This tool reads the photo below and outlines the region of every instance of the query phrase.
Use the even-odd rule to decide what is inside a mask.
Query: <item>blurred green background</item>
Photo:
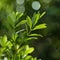
[[[4,24],[5,24],[6,19],[7,15],[13,11],[16,11],[14,12],[18,11],[20,13],[24,13],[24,14],[24,18],[21,19],[24,19],[25,17],[25,16],[30,15],[28,16],[32,17],[34,12],[38,12],[38,11],[42,13],[42,12],[46,11],[46,13],[44,17],[40,19],[38,25],[39,23],[43,23],[43,22],[47,24],[47,29],[42,30],[44,31],[39,30],[41,31],[35,31],[39,33],[40,33],[45,37],[39,37],[39,39],[32,42],[29,44],[35,47],[35,51],[31,54],[34,56],[38,58],[41,58],[43,60],[60,60],[60,0],[15,0],[17,1],[13,0],[0,0],[0,35],[7,34],[7,31]],[[38,3],[33,3],[36,2]]]

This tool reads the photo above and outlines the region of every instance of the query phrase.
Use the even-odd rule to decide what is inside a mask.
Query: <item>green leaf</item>
[[[5,34],[2,39],[2,43],[4,43],[4,45],[7,41],[7,36]]]
[[[40,16],[41,19],[45,14],[47,12],[43,12]]]
[[[32,21],[30,17],[28,15],[26,19],[27,21],[27,23],[31,30],[32,26]]]
[[[30,40],[35,39],[39,39],[36,37],[31,37],[26,39],[27,41]]]
[[[4,51],[5,51],[6,48],[4,47],[5,48],[0,48],[0,58],[2,56]]]
[[[22,29],[18,31],[15,33],[17,34],[21,32],[25,31],[25,29]]]
[[[12,40],[16,41],[15,40],[17,39],[18,35],[18,34],[16,33],[12,35]]]
[[[9,48],[10,50],[13,45],[9,40],[6,44],[6,46],[10,47]]]
[[[30,49],[29,48],[29,45],[26,45],[26,50]]]
[[[32,30],[43,29],[47,27],[46,24],[42,24],[35,26],[36,27]]]
[[[33,57],[29,55],[25,57],[25,60],[29,60]]]
[[[40,17],[40,13],[38,13],[34,15],[34,25],[36,25]]]
[[[19,48],[21,49],[18,49],[17,53],[21,53],[21,51],[23,51],[25,47],[25,45],[21,47]]]
[[[33,52],[34,50],[34,48],[32,47],[27,49],[26,48],[25,54],[29,54]]]
[[[16,27],[20,27],[19,26],[24,24],[28,21],[25,20],[23,20],[19,22],[16,26]]]
[[[16,12],[16,16],[20,13]]]
[[[27,36],[39,36],[44,37],[40,34],[31,34],[29,35]]]
[[[21,13],[21,15],[20,13],[16,19],[16,20],[20,20],[18,19],[21,18],[23,15],[23,13]],[[18,14],[17,12],[16,15]]]
[[[14,29],[14,25],[15,19],[13,15],[14,14],[12,14],[8,16],[7,21],[9,25],[11,25]]]
[[[5,34],[4,36],[0,38],[0,42],[1,46],[4,46],[2,47],[6,46],[7,38],[7,36]]]

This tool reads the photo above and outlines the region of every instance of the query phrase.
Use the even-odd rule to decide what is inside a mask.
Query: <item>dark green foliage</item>
[[[38,11],[41,11],[42,12],[42,11],[46,11],[46,15],[43,18],[41,18],[41,20],[40,19],[38,23],[45,22],[47,24],[47,27],[46,30],[43,30],[42,34],[43,33],[44,37],[40,39],[39,37],[38,41],[35,41],[35,42],[33,41],[33,43],[32,44],[34,44],[33,46],[36,48],[36,51],[35,54],[32,55],[37,56],[39,58],[40,56],[43,60],[60,60],[60,57],[59,57],[60,56],[60,52],[59,53],[60,45],[57,42],[59,42],[60,41],[60,0],[38,0],[41,3],[41,5],[42,6],[41,9],[39,9]],[[33,10],[33,8],[31,7],[31,5],[33,1],[36,1],[36,0],[29,0],[29,1],[26,1],[25,6],[26,8],[25,14],[28,14],[29,16],[32,16],[32,15],[34,12],[37,12],[37,11]],[[40,31],[35,31],[39,33]],[[41,47],[43,47],[43,49]],[[41,53],[40,51],[42,51]],[[52,51],[54,51],[54,53]],[[41,41],[41,40],[43,40]],[[36,53],[36,52],[38,52]],[[30,6],[30,7],[29,7]],[[38,46],[39,46],[39,47]],[[36,55],[35,55],[36,54]]]

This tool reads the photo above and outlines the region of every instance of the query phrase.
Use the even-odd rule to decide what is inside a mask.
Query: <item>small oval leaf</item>
[[[16,26],[16,27],[20,27],[19,26],[24,24],[28,21],[25,20],[23,20],[19,22]]]
[[[28,15],[26,19],[27,21],[27,23],[31,30],[32,26],[32,22],[30,17]]]
[[[47,27],[46,24],[42,24],[35,26],[36,27],[32,30],[43,29]]]

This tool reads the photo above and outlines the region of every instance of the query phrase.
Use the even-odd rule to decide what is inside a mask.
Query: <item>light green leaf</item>
[[[32,30],[43,29],[47,27],[46,24],[42,24],[35,26],[36,27]]]
[[[34,25],[36,25],[40,17],[40,13],[36,14],[35,13],[34,19],[35,17],[34,21]]]
[[[19,48],[21,49],[18,49],[17,53],[21,53],[21,51],[23,51],[25,47],[25,45],[21,47]]]
[[[27,23],[31,30],[32,26],[32,21],[30,17],[28,15],[26,19],[27,21]]]
[[[29,60],[33,57],[29,55],[25,57],[25,60]]]
[[[29,54],[33,52],[34,50],[34,48],[32,47],[28,49],[25,51],[25,54]]]
[[[2,39],[2,43],[4,43],[4,45],[7,41],[7,36],[5,34],[4,37]]]
[[[45,14],[47,12],[43,12],[40,16],[41,19]]]
[[[13,45],[9,40],[6,44],[6,46],[10,47],[9,48],[10,50]]]
[[[26,45],[26,50],[30,49],[29,48],[29,45]]]
[[[0,38],[1,39],[0,42],[1,46],[4,46],[2,47],[6,46],[7,38],[7,36],[5,34],[4,36]]]
[[[21,18],[23,15],[23,13],[21,13],[21,15],[20,13],[16,19],[16,20],[20,20],[18,19]],[[17,13],[16,14],[17,16]]]
[[[27,36],[39,36],[44,37],[40,34],[31,34],[29,35]]]
[[[19,26],[24,24],[28,21],[25,20],[23,20],[19,22],[16,26],[16,27],[20,27]]]
[[[20,13],[16,12],[16,16]]]

